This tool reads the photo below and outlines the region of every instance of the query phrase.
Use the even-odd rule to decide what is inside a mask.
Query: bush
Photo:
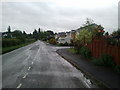
[[[115,62],[113,60],[112,56],[111,56],[107,54],[103,54],[100,58],[96,59],[93,59],[92,61],[94,64],[99,65],[108,66],[115,67]]]
[[[117,43],[117,41],[113,38],[108,38],[106,39],[108,44],[112,45],[116,45]]]
[[[75,54],[78,53],[76,49],[74,48],[69,48],[68,51]]]
[[[58,43],[58,46],[63,46],[63,43]]]
[[[24,43],[20,40],[18,39],[2,39],[2,47],[6,47],[15,46],[19,44],[20,44]]]
[[[53,38],[51,38],[48,42],[51,44],[55,45],[56,44],[57,44],[56,40]]]
[[[14,43],[13,43],[12,39],[11,41],[13,44],[14,45],[10,46],[9,45],[6,47],[2,47],[2,54],[6,53],[13,50],[21,47],[29,44],[35,42],[35,40],[33,39],[26,39],[26,42],[25,43],[21,43],[17,44],[17,40],[16,38]],[[10,40],[10,39],[9,38],[9,40]]]
[[[70,41],[70,46],[74,46],[74,42],[72,38]]]
[[[93,58],[91,62],[95,64],[95,65],[99,65],[99,66],[103,65],[103,61],[98,58],[99,59]]]
[[[82,45],[79,40],[74,40],[73,43],[74,48],[79,52],[79,50],[82,46]]]
[[[115,72],[116,70],[119,74],[120,72],[120,65],[116,65],[115,68]]]
[[[109,66],[115,67],[113,66],[115,66],[115,62],[113,60],[112,56],[111,56],[107,54],[103,54],[100,59],[102,60],[104,65]]]
[[[92,57],[91,56],[91,52],[88,48],[83,46],[83,47],[80,48],[79,53],[85,57],[88,58]]]
[[[83,45],[87,43],[90,43],[92,40],[92,32],[91,32],[87,29],[84,29],[80,30],[79,34],[76,35],[76,39]]]
[[[118,73],[120,73],[120,65],[116,65],[111,56],[107,54],[103,54],[100,58],[96,59],[94,59],[96,58],[92,59],[92,63],[94,63],[96,65],[103,66],[107,66],[111,67]]]
[[[69,45],[66,41],[64,44],[64,46],[68,46]]]
[[[62,46],[69,46],[70,44],[69,45],[66,41],[65,43],[60,43],[57,45]]]

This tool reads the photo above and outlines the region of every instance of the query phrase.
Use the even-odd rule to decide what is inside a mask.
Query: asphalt
[[[65,47],[60,47],[52,46],[39,40],[34,43],[24,47],[20,48],[8,53],[2,55],[2,88],[87,88],[96,87],[90,83],[90,80],[85,78],[83,73],[77,69],[67,61],[58,54],[57,55],[56,50],[63,48],[65,48]]]
[[[97,66],[93,64],[90,60],[88,60],[81,56],[76,54],[74,54],[68,51],[68,49],[60,49],[56,51],[58,52],[57,53],[62,56],[62,57],[68,61],[78,69],[82,71],[86,76],[87,77],[91,79],[91,80],[94,84],[100,86],[98,87],[113,88],[120,88],[120,74],[116,73],[115,71],[110,68],[101,66]]]

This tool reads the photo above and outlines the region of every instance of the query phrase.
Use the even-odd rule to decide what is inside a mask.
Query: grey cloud
[[[55,3],[51,2],[37,2],[33,3],[29,2],[29,3],[24,2],[24,3],[22,2],[18,3],[20,2],[13,3],[15,2],[6,2],[8,3],[3,3],[3,9],[2,7],[3,12],[2,15],[3,27],[2,27],[4,32],[5,31],[8,25],[12,25],[10,26],[14,29],[18,29],[25,30],[29,33],[33,31],[33,29],[40,27],[44,29],[52,29],[56,32],[69,30],[78,28],[79,27],[83,24],[87,16],[88,17],[89,17],[95,21],[96,23],[101,24],[104,26],[105,26],[106,30],[111,29],[117,28],[117,13],[116,6],[111,6],[107,8],[105,8],[87,9],[72,7],[61,7],[56,5]]]

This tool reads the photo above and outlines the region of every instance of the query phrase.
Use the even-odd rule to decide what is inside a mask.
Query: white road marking
[[[27,73],[26,73],[23,78],[27,78],[25,77],[29,74]]]
[[[30,70],[32,68],[30,67],[27,69]]]
[[[87,80],[88,84],[92,84],[90,80],[88,78]]]
[[[18,88],[20,88],[22,86],[21,82],[17,87]]]
[[[33,62],[32,63],[33,65]]]
[[[84,82],[88,88],[91,88],[86,82],[85,80]]]
[[[40,51],[40,46],[39,48],[36,55],[33,60],[34,62],[37,57]]]

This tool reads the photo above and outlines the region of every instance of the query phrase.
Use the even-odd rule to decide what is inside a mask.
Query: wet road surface
[[[85,82],[83,78],[83,74],[68,62],[56,53],[56,50],[64,47],[57,47],[45,44],[44,42],[38,41],[32,44],[15,50],[2,56],[2,78],[2,84],[3,88],[89,88],[90,86]]]

